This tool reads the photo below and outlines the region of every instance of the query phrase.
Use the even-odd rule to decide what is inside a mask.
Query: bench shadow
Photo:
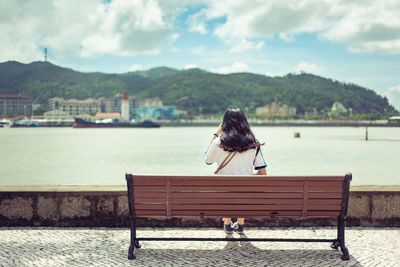
[[[338,250],[330,249],[328,244],[327,249],[317,250],[319,249],[290,249],[286,250],[278,249],[273,249],[273,242],[269,242],[271,249],[260,249],[251,242],[245,241],[230,241],[221,249],[190,249],[190,246],[186,249],[160,249],[144,248],[136,250],[136,258],[134,262],[140,265],[155,264],[172,264],[176,266],[194,265],[199,266],[297,266],[303,262],[309,266],[319,266],[323,265],[336,266],[362,266],[360,262],[355,258],[350,255],[350,261],[345,261],[341,260],[342,253]],[[234,238],[232,234],[227,234],[225,238]],[[246,234],[242,234],[239,238],[247,238]]]

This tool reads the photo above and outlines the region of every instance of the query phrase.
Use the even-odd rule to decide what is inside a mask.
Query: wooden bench
[[[134,249],[140,247],[139,241],[181,241],[265,241],[294,242],[332,242],[331,248],[341,248],[343,260],[349,260],[349,252],[345,245],[345,219],[347,212],[349,193],[349,186],[353,175],[337,176],[226,176],[219,175],[205,176],[136,175],[126,174],[131,228],[131,238],[128,256],[129,260],[135,258]],[[154,218],[193,217],[203,218],[210,217],[216,218],[229,217],[262,218],[276,218],[280,217],[293,218],[337,218],[337,237],[333,239],[301,239],[241,238],[149,238],[137,236],[135,219],[139,217]]]

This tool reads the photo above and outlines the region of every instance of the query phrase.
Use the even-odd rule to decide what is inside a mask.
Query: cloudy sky
[[[158,66],[167,66],[180,69],[196,67],[217,73],[250,72],[272,76],[277,76],[304,71],[341,81],[355,83],[374,90],[387,97],[396,108],[400,110],[400,0],[394,0],[279,0],[228,0],[222,1],[200,0],[29,0],[0,0],[0,62],[14,60],[27,63],[44,59],[43,50],[47,47],[49,60],[55,64],[87,72],[97,71],[115,73],[149,69]]]

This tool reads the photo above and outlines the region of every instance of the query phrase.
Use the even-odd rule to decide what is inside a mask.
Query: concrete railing
[[[96,226],[117,227],[129,227],[129,218],[126,186],[93,186],[43,185],[0,185],[0,226],[39,226],[92,227]],[[350,195],[347,225],[352,226],[400,226],[400,186],[352,186]],[[331,219],[268,219],[262,220],[250,219],[245,223],[251,226],[305,226],[336,225],[336,221]],[[142,219],[138,221],[139,226],[170,226],[188,227],[199,226],[218,227],[222,224],[218,219],[178,219],[174,218],[165,220],[147,219]]]

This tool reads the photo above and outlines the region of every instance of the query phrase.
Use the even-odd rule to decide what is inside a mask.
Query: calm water
[[[128,172],[140,174],[212,174],[216,166],[207,166],[203,160],[203,155],[215,129],[214,127],[193,127],[171,128],[166,127],[158,129],[84,129],[62,128],[0,128],[0,184],[125,184],[124,173]],[[266,142],[262,152],[268,165],[267,172],[271,175],[320,175],[353,173],[353,184],[370,184],[389,185],[400,184],[400,128],[369,128],[369,141],[365,141],[365,128],[338,127],[334,128],[302,127],[252,127],[257,139]],[[295,130],[301,132],[301,138],[293,138]]]

